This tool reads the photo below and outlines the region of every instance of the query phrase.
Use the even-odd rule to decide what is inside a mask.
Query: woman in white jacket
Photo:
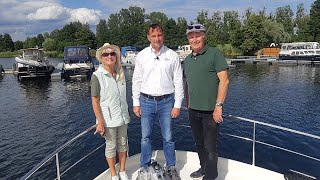
[[[130,120],[126,98],[126,83],[124,73],[120,61],[120,50],[118,46],[106,43],[96,51],[96,57],[100,62],[100,66],[93,74],[91,78],[91,89],[92,103],[97,125],[96,128],[96,133],[98,133],[105,138],[106,142],[105,156],[111,173],[111,179],[116,180],[120,179],[125,180],[129,179],[125,171],[126,156],[128,147],[127,140],[127,132],[128,124]],[[116,152],[118,152],[120,167],[119,173],[117,173],[115,168],[116,160]]]

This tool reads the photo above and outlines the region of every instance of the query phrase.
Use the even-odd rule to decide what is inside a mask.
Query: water
[[[21,83],[17,81],[15,76],[11,75],[0,76],[0,138],[0,179],[19,179],[46,156],[67,141],[95,123],[95,119],[91,105],[89,82],[65,82],[58,80],[47,82],[28,81]],[[230,86],[224,108],[224,113],[231,114],[294,129],[320,136],[320,67],[303,66],[251,65],[240,65],[235,68],[230,69]],[[319,172],[320,164],[309,161],[286,154],[279,150],[271,149],[257,144],[257,153],[256,164],[282,173],[289,168],[307,173],[320,178]],[[320,158],[320,145],[319,140],[306,139],[300,136],[282,132],[263,127],[258,127],[257,139]],[[104,158],[104,149],[102,148],[71,170],[62,178],[69,179],[91,179],[107,168]],[[89,152],[103,142],[101,138],[90,133],[88,137],[74,143],[60,154],[61,169],[64,170],[78,158]],[[221,137],[219,144],[219,152],[220,156],[226,157],[251,163],[251,143],[228,138]],[[184,109],[181,115],[174,123],[174,134],[177,149],[195,151],[190,129],[184,128],[178,125],[188,125],[187,113]],[[220,129],[222,133],[231,133],[251,138],[251,124],[237,122],[225,117],[225,122],[221,124]],[[132,120],[129,126],[129,135],[130,155],[140,153],[140,122],[130,109]],[[54,159],[47,166],[39,171],[42,175],[34,175],[41,179],[52,179],[55,175]],[[128,92],[127,90],[129,106],[132,107],[131,92],[131,85],[132,69],[127,69],[126,72]],[[159,128],[155,128],[154,139],[154,149],[162,149]],[[11,67],[14,62],[13,58],[1,58],[0,63],[6,68]],[[50,59],[53,65],[57,65],[63,59]]]

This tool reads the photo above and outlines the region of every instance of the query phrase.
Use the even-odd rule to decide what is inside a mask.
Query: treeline
[[[241,15],[236,11],[214,11],[211,16],[209,11],[204,11],[199,12],[194,22],[199,22],[204,24],[207,28],[207,43],[217,47],[227,55],[252,55],[260,49],[273,43],[304,41],[320,41],[320,0],[316,0],[311,6],[309,14],[305,9],[303,3],[299,4],[296,8],[295,14],[289,5],[277,8],[274,13],[267,14],[265,9],[256,12],[249,8]],[[164,29],[165,35],[165,44],[172,49],[176,49],[180,45],[188,44],[185,32],[187,21],[184,17],[180,17],[175,20],[160,12],[145,13],[145,9],[136,6],[132,6],[127,9],[121,9],[119,13],[111,14],[108,19],[101,19],[96,28],[96,33],[91,31],[89,24],[83,24],[79,22],[72,22],[66,25],[61,29],[54,30],[50,33],[39,34],[37,37],[29,37],[24,41],[19,41],[13,42],[9,34],[0,35],[0,51],[15,51],[23,48],[36,47],[42,47],[47,51],[53,51],[62,52],[64,46],[75,45],[86,45],[93,49],[101,46],[106,42],[112,43],[120,46],[134,46],[141,50],[149,44],[146,38],[146,29],[152,23],[160,23]]]

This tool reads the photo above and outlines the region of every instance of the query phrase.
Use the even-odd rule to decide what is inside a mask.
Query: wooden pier
[[[227,59],[228,64],[232,65],[243,64],[259,64],[278,65],[320,65],[320,61],[296,60],[279,60],[275,58],[265,58],[267,57],[259,58],[255,58],[249,57],[251,58],[243,58]]]

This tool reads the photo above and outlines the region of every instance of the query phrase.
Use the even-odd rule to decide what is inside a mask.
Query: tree
[[[241,23],[239,17],[238,12],[234,11],[226,11],[224,12],[222,29],[223,31],[222,38],[224,39],[224,43],[227,43],[236,44],[237,40],[238,37],[240,32],[239,31],[241,28]]]
[[[51,34],[51,38],[53,38],[57,44],[56,48],[60,51],[63,51],[64,47],[67,46],[82,45],[86,45],[90,47],[91,48],[96,48],[95,37],[94,33],[90,30],[90,28],[88,24],[82,24],[82,23],[78,21],[76,22],[72,22],[64,26],[61,30],[57,30],[53,33]]]
[[[143,36],[145,40],[145,30],[144,32],[145,26],[145,9],[143,9],[139,7],[133,6],[131,6],[127,9],[121,9],[120,12],[120,30],[121,34],[120,39],[122,40],[119,44],[119,45],[124,46],[134,46],[139,48],[143,48],[144,44],[145,45],[143,41],[141,42]]]
[[[310,14],[310,28],[311,34],[313,38],[313,41],[320,41],[320,9],[320,0],[315,0],[313,4],[311,5]]]
[[[300,3],[297,7],[296,17],[294,21],[294,26],[295,24],[294,30],[293,41],[308,41],[312,40],[311,35],[310,37],[309,26],[310,17],[307,14],[306,16],[305,10],[303,6],[303,3]]]
[[[188,42],[187,37],[185,33],[186,33],[187,22],[185,18],[179,17],[177,18],[176,27],[177,31],[175,32],[177,32],[176,37],[176,41],[178,45],[179,46],[183,45],[188,44]]]
[[[175,27],[177,27],[176,23],[174,19],[170,18],[166,23],[164,27],[165,37],[165,42],[166,46],[167,46],[172,49],[177,49],[179,45],[181,45],[182,44],[178,44],[176,40],[177,28]]]
[[[52,51],[56,50],[56,43],[54,39],[50,38],[46,38],[42,45],[43,49],[46,51]]]
[[[2,43],[1,41],[2,45],[2,49],[3,47],[2,51],[14,51],[14,44],[10,35],[6,33],[6,35],[5,33],[2,39]]]
[[[152,24],[158,24],[162,26],[165,26],[166,22],[167,24],[168,18],[164,13],[160,12],[153,12],[148,15],[146,15],[147,22],[149,25]]]
[[[101,19],[97,25],[96,30],[96,35],[97,47],[101,47],[104,43],[108,42],[108,27],[107,23],[105,19]]]
[[[37,39],[37,46],[40,48],[42,48],[42,43],[44,42],[44,38],[42,34],[38,34]]]
[[[278,43],[289,42],[291,41],[291,37],[289,33],[285,31],[283,24],[279,23],[275,21],[269,20],[271,19],[266,19],[263,23],[264,30],[263,30],[265,33],[266,42],[265,46],[269,45],[272,43]]]
[[[23,49],[23,42],[18,40],[19,41],[14,42],[14,50],[16,51],[22,49]]]
[[[243,36],[244,40],[240,47],[244,53],[244,54],[248,55],[252,55],[253,54],[258,50],[265,46],[265,45],[267,42],[265,35],[263,24],[261,16],[255,14],[251,14],[247,20],[245,22],[243,29]]]
[[[286,32],[288,32],[291,36],[293,33],[293,14],[294,16],[292,9],[291,11],[290,5],[288,5],[286,6],[277,8],[276,11],[276,21],[283,24],[284,27]]]

